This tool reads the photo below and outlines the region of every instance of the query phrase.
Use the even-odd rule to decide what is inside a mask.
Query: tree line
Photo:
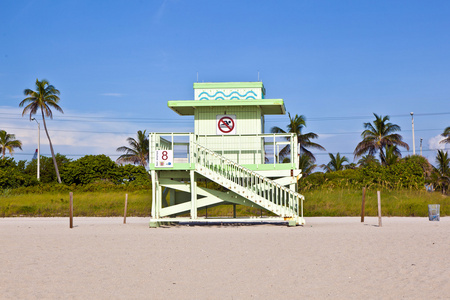
[[[144,167],[130,164],[120,165],[115,162],[105,155],[86,155],[76,160],[72,160],[63,155],[56,153],[55,159],[59,167],[59,172],[62,184],[78,186],[84,186],[89,184],[144,187],[149,189],[151,182],[148,173]],[[36,177],[37,160],[27,161],[22,160],[17,162],[11,158],[6,158],[0,159],[0,189],[10,189],[14,188],[50,184],[58,182],[57,175],[53,163],[53,158],[41,156],[40,161],[41,176],[39,182]]]

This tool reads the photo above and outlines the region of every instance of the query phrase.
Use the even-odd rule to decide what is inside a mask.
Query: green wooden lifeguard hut
[[[150,142],[150,160],[149,167],[152,179],[152,209],[150,226],[157,226],[162,222],[209,222],[208,217],[197,217],[197,209],[224,204],[243,205],[267,210],[278,216],[271,218],[240,218],[239,222],[260,222],[286,220],[290,225],[304,224],[303,211],[303,196],[297,193],[297,182],[302,173],[298,168],[298,142],[295,134],[265,134],[265,115],[282,115],[286,113],[283,99],[265,99],[265,89],[262,82],[222,82],[220,83],[194,83],[194,100],[168,101],[168,107],[181,116],[194,116],[194,133],[151,133],[149,138]],[[290,149],[290,159],[288,163],[279,162],[278,152],[287,145]],[[224,187],[225,191],[199,186],[198,182],[214,182]],[[189,213],[190,218],[181,218],[176,216]],[[214,221],[226,222],[230,219],[219,220]]]

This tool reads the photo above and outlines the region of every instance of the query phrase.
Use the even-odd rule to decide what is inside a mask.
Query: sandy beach
[[[355,217],[329,218],[306,218],[306,226],[291,227],[270,225],[240,226],[177,226],[148,229],[149,218],[127,218],[127,224],[123,224],[123,218],[74,218],[74,228],[69,229],[69,218],[0,218],[0,299],[287,299],[324,299],[399,299],[450,298],[450,218],[446,217],[437,222],[431,222],[426,218],[383,218],[383,227],[377,227],[377,218],[366,218],[365,224]]]

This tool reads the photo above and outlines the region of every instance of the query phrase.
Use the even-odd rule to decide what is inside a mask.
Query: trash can
[[[438,204],[430,204],[428,205],[429,221],[440,221],[440,205]]]

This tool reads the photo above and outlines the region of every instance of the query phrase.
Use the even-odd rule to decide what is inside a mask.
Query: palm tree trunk
[[[380,159],[383,166],[386,166],[386,157],[384,153],[382,148],[380,148]]]
[[[59,172],[58,167],[54,153],[53,147],[51,141],[46,125],[44,114],[42,108],[41,110],[43,121],[45,131],[48,138],[51,152],[56,174],[58,182],[59,183],[61,183],[61,180]]]

